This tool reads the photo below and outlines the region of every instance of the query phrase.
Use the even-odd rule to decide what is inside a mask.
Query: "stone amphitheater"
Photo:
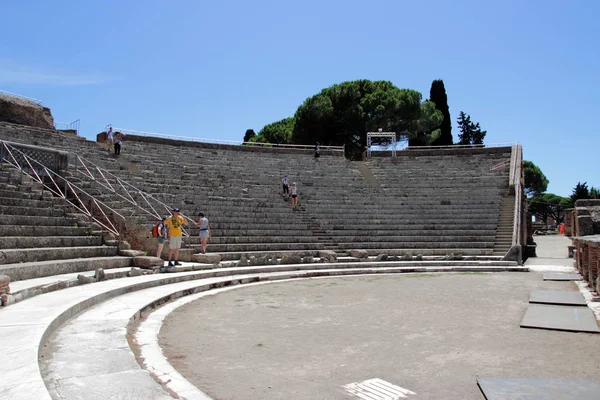
[[[0,399],[197,399],[228,398],[204,392],[179,373],[169,362],[156,339],[164,319],[179,303],[230,289],[278,281],[285,282],[324,277],[372,276],[397,277],[406,274],[507,273],[528,271],[523,265],[522,155],[520,145],[504,147],[424,149],[409,148],[392,157],[383,151],[364,161],[348,161],[337,149],[325,149],[317,162],[310,150],[273,147],[254,147],[192,142],[128,134],[120,156],[111,155],[103,143],[89,141],[71,132],[0,122],[1,169],[0,174],[0,291],[2,302],[0,309]],[[209,218],[212,231],[207,254],[201,254],[197,228],[189,224],[180,255],[183,266],[162,269],[163,261],[153,256],[156,245],[150,230],[160,217],[177,206],[189,220],[197,220],[200,211]],[[299,186],[300,207],[292,209],[281,193],[281,178],[285,173]],[[394,399],[410,395],[398,388],[397,396],[380,397]],[[299,395],[272,398],[309,398]]]

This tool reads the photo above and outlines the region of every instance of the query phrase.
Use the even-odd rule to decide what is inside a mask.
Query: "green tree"
[[[570,197],[571,201],[571,203],[574,207],[576,201],[580,199],[589,199],[590,197],[590,193],[587,184],[587,182],[582,183],[578,182],[572,193]]]
[[[592,187],[590,190],[590,198],[595,199],[600,199],[600,189],[596,188],[597,187]]]
[[[243,142],[247,142],[249,141],[256,136],[256,134],[253,129],[247,129],[244,136],[243,141]]]
[[[569,198],[564,197],[549,193],[535,194],[528,202],[528,211],[534,215],[540,220],[545,221],[551,216],[558,224],[564,221],[564,210],[570,208],[571,208],[571,202]]]
[[[422,115],[421,94],[414,90],[398,88],[388,81],[357,80],[334,85],[324,89],[320,93],[309,98],[299,107],[295,115],[296,121],[292,141],[303,144],[319,142],[324,145],[345,145],[348,157],[359,157],[366,145],[366,132],[379,130],[396,132],[398,138],[417,136],[418,120],[424,125],[426,117]]]
[[[524,174],[524,187],[526,195],[530,197],[544,193],[547,189],[549,182],[548,180],[539,167],[530,161],[524,160],[522,165]]]
[[[443,80],[433,80],[430,91],[430,101],[434,103],[437,110],[441,111],[443,119],[440,125],[440,135],[438,139],[433,141],[431,145],[442,146],[453,145],[452,126],[452,122],[449,111],[447,96]]]
[[[250,140],[251,142],[270,143],[274,144],[291,143],[292,135],[295,123],[295,119],[291,116],[264,126],[259,132],[259,134]]]
[[[409,146],[425,146],[434,145],[439,139],[441,135],[441,128],[437,129],[443,121],[443,116],[441,111],[437,109],[434,103],[430,101],[421,102],[421,109],[420,118],[414,121],[410,130],[415,133],[409,137]]]
[[[487,132],[482,130],[479,123],[473,123],[470,116],[462,111],[461,111],[459,115],[458,122],[459,128],[461,132],[458,136],[459,136],[459,144],[464,145],[478,144],[482,144]]]

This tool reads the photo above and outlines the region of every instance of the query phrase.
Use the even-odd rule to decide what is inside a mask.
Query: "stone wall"
[[[37,127],[41,128],[54,129],[54,121],[50,109],[37,104],[31,101],[6,95],[0,94],[0,121],[10,122],[17,124]]]
[[[575,248],[575,261],[578,271],[589,284],[592,289],[598,292],[600,289],[600,278],[599,274],[600,270],[600,235],[592,235],[584,238],[580,237],[573,240],[573,245]]]
[[[572,222],[574,236],[584,236],[600,234],[600,199],[582,199],[575,202],[575,208],[572,214],[573,224]]]

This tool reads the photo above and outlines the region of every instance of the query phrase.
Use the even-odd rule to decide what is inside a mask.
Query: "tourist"
[[[107,141],[106,139],[108,153],[110,154],[111,151],[114,144],[114,136],[112,127],[111,126],[107,132]]]
[[[206,254],[207,241],[210,236],[210,227],[208,219],[205,216],[203,212],[199,212],[199,221],[195,225],[200,228],[199,231],[199,235],[201,242],[202,254]]]
[[[291,188],[292,205],[294,210],[296,210],[296,208],[298,201],[298,193],[296,183],[297,182],[293,182]]]
[[[157,253],[156,257],[161,258],[162,251],[165,243],[169,241],[169,230],[166,225],[167,218],[169,217],[163,216],[161,222],[157,226],[158,233],[157,240]]]
[[[114,147],[115,151],[115,155],[120,155],[122,142],[125,136],[126,135],[121,132],[116,132],[115,134]]]
[[[180,208],[174,208],[172,212],[173,215],[167,219],[166,224],[169,229],[169,244],[168,263],[168,267],[178,266],[181,265],[178,260],[179,253],[182,243],[182,226],[187,225],[184,218],[181,213]],[[174,257],[174,263],[173,260],[173,255]]]
[[[318,141],[315,146],[315,153],[314,158],[318,160],[318,159],[320,156],[320,145]]]
[[[288,176],[289,175],[285,174],[283,179],[282,180],[283,194],[285,197],[286,193],[289,197],[289,183]]]

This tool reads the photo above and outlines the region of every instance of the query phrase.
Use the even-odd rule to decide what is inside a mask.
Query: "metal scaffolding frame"
[[[396,145],[397,147],[396,132],[382,132],[380,128],[379,132],[367,132],[367,157],[370,158],[371,154],[372,138],[378,137],[379,138],[390,138],[391,145],[392,157],[396,157]]]

